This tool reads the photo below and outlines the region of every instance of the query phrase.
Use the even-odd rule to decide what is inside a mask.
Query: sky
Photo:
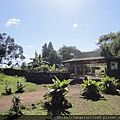
[[[18,0],[0,0],[0,33],[6,33],[15,39],[15,43],[22,46],[24,51],[24,55],[26,56],[26,61],[29,62],[29,58],[33,58],[35,53],[35,49],[38,53],[41,53],[42,49],[42,47],[46,42],[47,44],[51,41],[53,45],[55,50],[59,50],[60,47],[63,47],[63,45],[70,46],[76,46],[76,48],[83,52],[90,51],[92,51],[100,47],[95,44],[101,35],[107,34],[111,32],[115,32],[115,33],[120,31],[120,0]]]

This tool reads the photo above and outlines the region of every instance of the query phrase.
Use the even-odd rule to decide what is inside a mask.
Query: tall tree
[[[9,35],[8,37],[6,33],[2,33],[1,35],[0,33],[0,64],[6,64],[10,66],[10,65],[15,66],[13,65],[18,65],[20,61],[25,59],[24,55],[23,54],[23,48],[19,45],[15,44],[14,39],[15,38],[11,38]]]
[[[56,64],[60,64],[61,58],[61,56],[57,53],[56,49],[55,51],[52,43],[53,42],[49,42],[48,47],[46,43],[43,45],[42,50],[42,56],[43,60],[49,62],[50,64],[51,65]]]
[[[61,58],[61,56],[55,51],[57,50],[51,50],[49,54],[49,61],[51,66],[54,64],[60,64]]]
[[[62,56],[62,60],[68,60],[72,58],[74,57],[72,56],[74,56],[79,53],[80,53],[80,49],[79,51],[75,46],[65,46],[61,47],[58,51],[61,56]]]
[[[49,51],[54,50],[54,48],[52,42],[49,42],[48,47],[48,51],[51,52]]]
[[[46,43],[42,46],[42,56],[43,60],[48,61],[49,54],[48,49],[48,47]]]
[[[104,35],[100,36],[100,37],[97,44],[100,46],[101,54],[103,56],[107,57],[118,56],[120,53],[120,32],[116,33],[112,33],[111,31],[111,33]]]

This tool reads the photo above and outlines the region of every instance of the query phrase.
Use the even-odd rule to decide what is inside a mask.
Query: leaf
[[[59,85],[61,82],[61,81],[54,75],[55,78]]]

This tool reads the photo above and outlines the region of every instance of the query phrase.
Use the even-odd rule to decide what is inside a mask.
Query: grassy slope
[[[12,91],[14,92],[18,89],[16,88],[17,84],[17,81],[20,80],[25,86],[25,92],[29,92],[34,91],[38,89],[36,84],[34,84],[29,82],[25,82],[25,78],[23,77],[19,77],[15,76],[17,77],[9,76],[5,75],[0,73],[0,93],[3,93],[5,92],[5,81],[8,80],[8,83],[9,87],[12,87]],[[0,95],[1,97],[1,94]]]

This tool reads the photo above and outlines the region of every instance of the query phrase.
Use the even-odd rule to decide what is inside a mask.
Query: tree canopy
[[[80,53],[80,49],[79,51],[75,46],[65,46],[65,45],[58,50],[58,51],[61,56],[62,56],[62,60],[68,60],[73,58],[73,56],[74,56],[79,53]]]
[[[52,42],[49,42],[48,46],[46,42],[42,47],[42,58],[45,62],[46,61],[50,63],[50,65],[56,64],[60,64],[61,57],[60,56],[57,52],[58,51],[54,50],[54,48],[52,44]]]
[[[15,44],[14,38],[11,38],[9,35],[8,37],[6,33],[2,33],[2,35],[0,32],[0,64],[7,64],[9,66],[13,65],[11,66],[19,65],[20,61],[25,59],[24,55],[23,54],[23,48],[19,45]]]
[[[119,56],[120,54],[120,32],[116,33],[112,33],[111,31],[111,33],[104,35],[100,36],[100,37],[97,44],[100,46],[101,54],[101,55],[106,57]]]

